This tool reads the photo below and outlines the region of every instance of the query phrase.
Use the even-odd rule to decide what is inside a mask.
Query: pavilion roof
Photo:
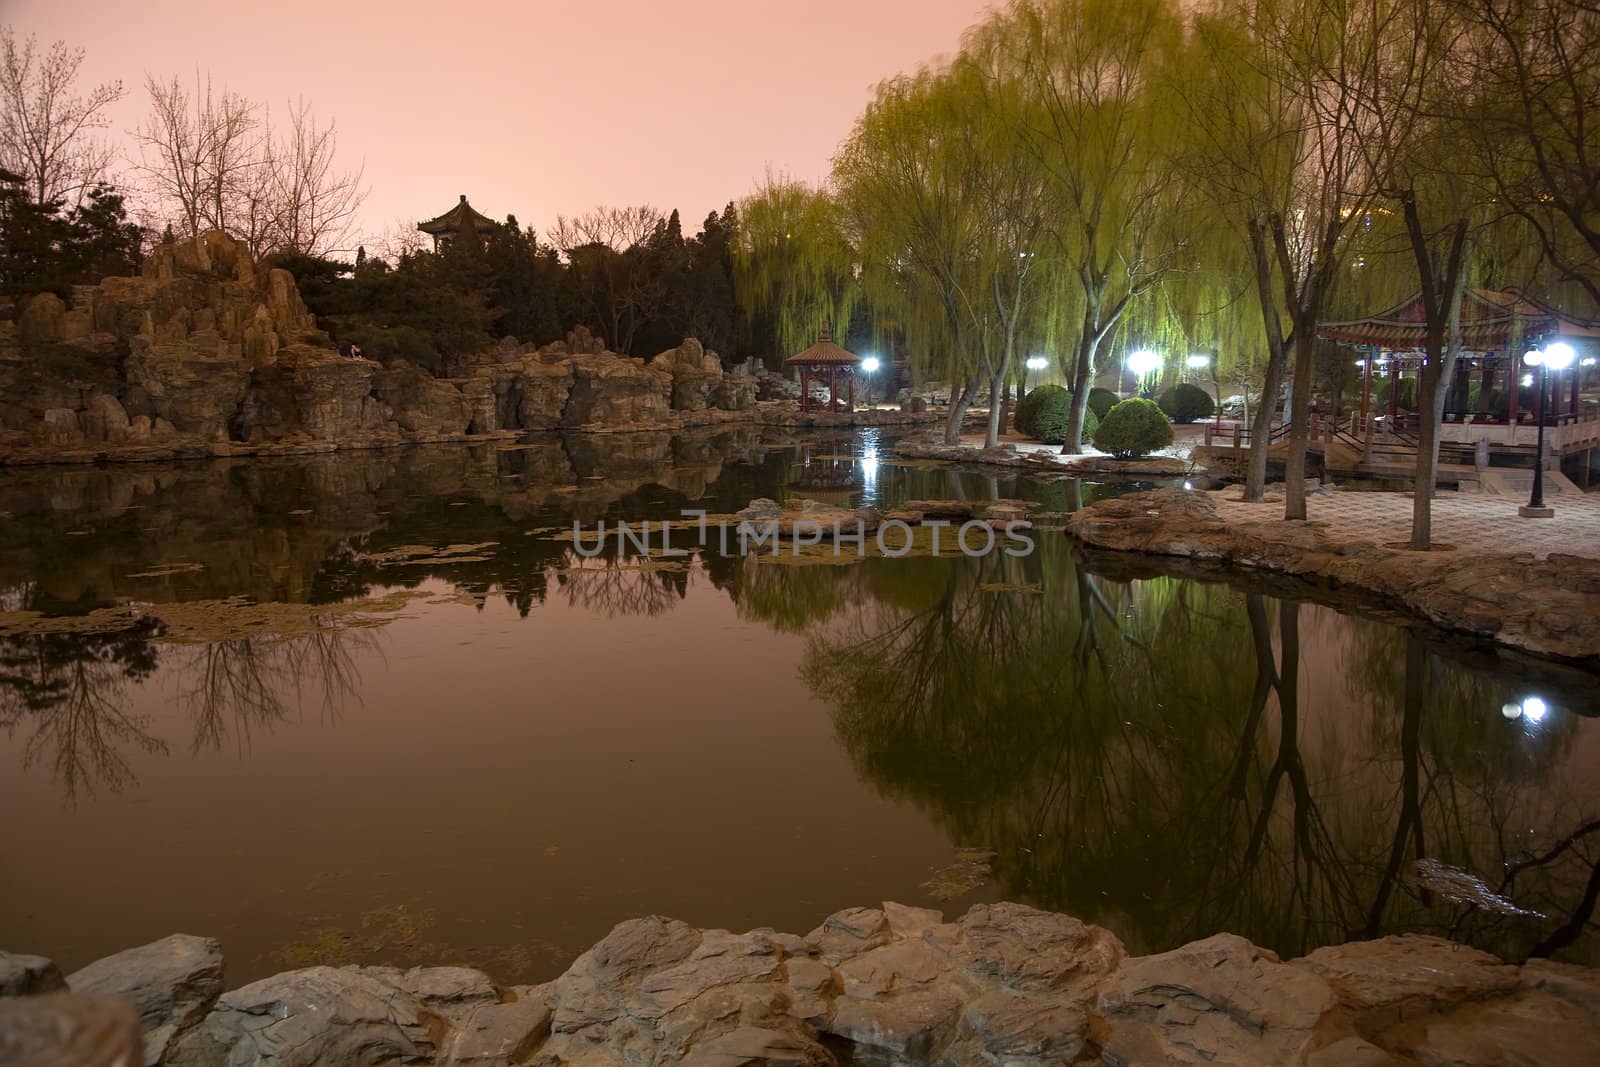
[[[834,342],[831,337],[831,326],[825,323],[819,341],[805,350],[789,357],[785,361],[785,365],[836,366],[854,366],[861,363],[862,357],[843,348]]]
[[[1600,337],[1600,321],[1579,318],[1563,312],[1514,289],[1501,290],[1467,289],[1463,295],[1461,318],[1463,349],[1475,352],[1502,351],[1514,343],[1532,343],[1547,336]],[[1316,334],[1319,338],[1398,351],[1421,350],[1427,346],[1426,310],[1419,292],[1391,308],[1362,319],[1320,323]]]
[[[494,221],[473,209],[468,202],[465,194],[461,194],[458,204],[442,215],[417,223],[417,229],[422,232],[435,235],[457,233],[467,228],[469,224],[476,229],[482,229],[494,225]]]

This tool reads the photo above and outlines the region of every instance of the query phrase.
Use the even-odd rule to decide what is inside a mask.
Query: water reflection
[[[1586,932],[1600,888],[1600,735],[1586,720],[1596,680],[1467,650],[1433,635],[1299,601],[1279,591],[1128,571],[1077,555],[1064,534],[1041,532],[1035,554],[869,560],[851,565],[771,563],[698,549],[690,559],[577,555],[550,530],[581,522],[674,518],[687,506],[725,515],[761,495],[887,506],[908,498],[1027,499],[1059,514],[1126,487],[899,463],[876,437],[791,439],[739,434],[529,440],[514,447],[444,449],[128,471],[105,468],[1,473],[0,725],[28,775],[48,773],[66,802],[133,787],[137,762],[180,753],[249,755],[257,738],[310,721],[338,732],[385,661],[388,630],[342,623],[335,606],[397,590],[415,595],[391,626],[433,626],[442,643],[426,652],[442,667],[495,600],[519,616],[638,620],[626,633],[661,635],[692,603],[730,605],[748,656],[750,631],[805,639],[765,669],[802,677],[859,776],[888,797],[913,804],[955,844],[992,851],[998,891],[1112,926],[1135,951],[1157,950],[1228,928],[1291,956],[1323,943],[1395,930],[1427,930],[1517,955],[1558,953],[1593,959]],[[228,597],[299,605],[308,623],[295,629],[177,644],[161,631],[161,606]],[[575,662],[529,665],[539,649],[477,642],[486,672],[529,679],[596,670],[627,674],[635,651],[602,627]],[[132,600],[149,612],[115,632],[29,632],[19,612],[71,617]],[[176,728],[163,739],[133,698],[160,670]],[[633,681],[641,702],[687,705],[704,694],[665,693],[641,670]],[[1462,873],[1482,890],[1442,889],[1439,871]],[[841,869],[870,867],[877,853],[834,857]],[[716,836],[716,819],[705,815],[683,832]]]

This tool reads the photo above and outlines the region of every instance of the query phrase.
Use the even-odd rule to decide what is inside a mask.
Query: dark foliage
[[[48,291],[66,298],[73,285],[93,283],[106,276],[137,274],[141,261],[142,231],[127,221],[122,196],[107,186],[94,187],[79,206],[68,210],[60,200],[38,205],[29,198],[20,176],[0,168],[0,292],[15,298]]]

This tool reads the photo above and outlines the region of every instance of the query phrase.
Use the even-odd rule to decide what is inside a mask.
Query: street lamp
[[[1538,369],[1538,398],[1537,403],[1538,419],[1535,465],[1529,504],[1519,508],[1519,516],[1531,518],[1548,518],[1554,516],[1554,509],[1546,505],[1543,498],[1543,475],[1545,460],[1545,425],[1547,409],[1548,378],[1550,370],[1560,372],[1572,363],[1575,353],[1571,346],[1561,342],[1555,342],[1542,349],[1525,353],[1524,363]]]
[[[869,355],[864,358],[860,365],[862,370],[867,376],[867,404],[870,409],[874,407],[872,396],[872,376],[881,367],[878,357]]]
[[[1155,371],[1161,366],[1162,360],[1158,354],[1148,350],[1138,350],[1128,356],[1126,362],[1127,369],[1136,376],[1141,383],[1144,378]]]
[[[1035,355],[1027,358],[1024,362],[1024,369],[1022,377],[1020,395],[1025,396],[1027,392],[1027,385],[1028,371],[1039,371],[1045,369],[1048,365],[1048,359],[1041,355]]]

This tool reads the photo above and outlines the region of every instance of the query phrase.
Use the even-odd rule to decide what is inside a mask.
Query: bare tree
[[[367,195],[362,186],[364,166],[342,171],[336,164],[337,135],[334,121],[320,126],[308,102],[302,97],[289,106],[286,133],[273,146],[268,169],[272,178],[271,198],[275,208],[277,230],[275,244],[278,249],[308,254],[324,254],[348,250],[357,212]]]
[[[242,236],[250,237],[249,230],[263,231],[265,227],[255,221],[264,213],[262,171],[271,162],[264,151],[270,144],[259,107],[241,95],[224,90],[216,92],[208,76],[202,83],[198,74],[192,93],[175,77],[163,83],[147,76],[146,86],[152,108],[148,117],[132,134],[138,147],[137,165],[169,212],[179,217],[184,234],[192,236],[212,227],[239,234],[238,219],[250,219],[253,224]]]
[[[125,94],[120,80],[96,86],[86,95],[76,95],[75,86],[84,51],[56,40],[42,55],[32,34],[19,44],[10,27],[0,28],[0,165],[24,176],[29,193],[41,204],[59,200],[76,204],[91,187],[105,179],[112,157],[111,148],[92,133],[107,126],[106,110]]]

